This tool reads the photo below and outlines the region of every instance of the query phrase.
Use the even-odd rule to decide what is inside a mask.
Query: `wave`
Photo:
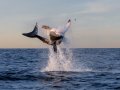
[[[21,71],[19,72],[3,71],[5,72],[0,72],[0,80],[5,80],[3,81],[8,80],[12,81],[25,80],[33,81],[36,80],[34,81],[39,80],[43,80],[47,81],[45,80],[50,81],[57,78],[61,78],[62,77],[63,78],[69,76],[67,75],[73,76],[73,74],[76,75],[80,73],[80,72],[65,71],[53,71],[39,72],[29,73],[28,71],[27,73],[24,71],[23,70],[21,74]]]

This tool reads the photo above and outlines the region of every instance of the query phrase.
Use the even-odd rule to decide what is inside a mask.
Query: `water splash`
[[[70,46],[69,42],[70,43],[68,39],[64,39],[66,40],[63,40],[63,47],[59,46],[57,48],[58,52],[57,50],[57,53],[54,53],[53,49],[50,47],[49,48],[49,58],[47,66],[41,71],[69,71],[76,72],[85,71],[89,71],[91,70],[83,67],[84,66],[80,66],[75,62],[74,58],[75,60],[75,57],[73,57],[72,49],[71,51],[69,44]]]
[[[57,53],[54,53],[52,49],[50,47],[49,49],[50,53],[49,51],[49,57],[48,64],[44,70],[45,71],[70,71],[72,68],[72,64],[71,60],[72,62],[72,57],[71,56],[69,57],[70,56],[66,54],[66,50],[64,50],[60,47],[57,47],[58,51]]]

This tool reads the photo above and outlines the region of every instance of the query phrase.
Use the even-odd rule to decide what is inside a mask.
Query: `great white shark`
[[[42,25],[42,29],[44,29],[48,31],[49,39],[41,36],[39,35],[38,34],[38,26],[37,22],[32,32],[26,33],[21,34],[27,37],[33,38],[37,38],[43,42],[44,43],[49,44],[47,45],[52,45],[53,47],[54,52],[58,53],[57,52],[57,45],[60,45],[63,40],[65,33],[67,32],[71,25],[71,20],[69,19],[65,25],[64,28],[61,29],[57,28],[52,28],[46,25]]]

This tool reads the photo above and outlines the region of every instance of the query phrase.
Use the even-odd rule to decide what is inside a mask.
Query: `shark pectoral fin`
[[[52,28],[46,25],[42,25],[42,28],[45,29],[50,30]]]

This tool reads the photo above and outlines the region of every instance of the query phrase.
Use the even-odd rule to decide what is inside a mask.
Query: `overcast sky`
[[[71,47],[86,48],[120,48],[120,0],[0,0],[0,48],[41,48],[48,47],[47,45],[36,39],[32,39],[22,36],[21,33],[32,31],[33,27],[37,21],[40,27],[43,23],[44,24],[54,27],[60,26],[65,24],[69,18],[72,20],[72,25],[70,29],[66,34],[66,38],[67,36],[69,38],[71,43]],[[38,33],[41,34],[42,36],[42,33]]]

